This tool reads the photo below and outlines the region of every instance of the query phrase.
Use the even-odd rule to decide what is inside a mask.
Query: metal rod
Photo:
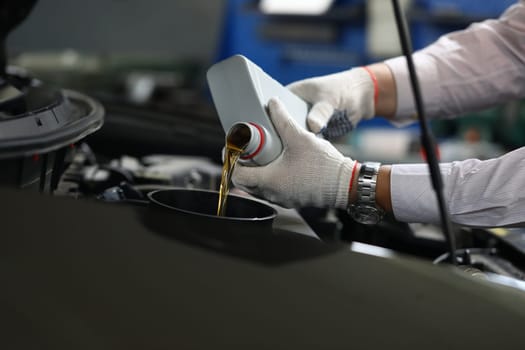
[[[425,151],[433,188],[436,194],[440,214],[442,229],[449,247],[450,262],[457,265],[455,239],[452,224],[443,192],[443,183],[438,161],[435,150],[435,143],[429,127],[425,112],[419,83],[412,56],[413,50],[407,28],[406,19],[403,12],[400,7],[398,0],[392,0],[392,3],[397,27],[403,52],[406,58],[410,79],[412,89],[421,130],[421,141],[424,151]]]

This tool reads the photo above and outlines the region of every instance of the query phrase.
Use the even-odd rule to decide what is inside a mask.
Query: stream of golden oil
[[[222,172],[217,211],[217,216],[225,216],[228,195],[230,188],[231,177],[236,164],[240,156],[243,151],[243,149],[232,143],[227,141],[226,143],[224,161]]]

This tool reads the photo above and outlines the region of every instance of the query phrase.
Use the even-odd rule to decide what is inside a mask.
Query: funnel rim
[[[266,207],[271,210],[272,214],[260,217],[245,217],[223,216],[212,215],[180,208],[162,202],[154,198],[154,195],[161,192],[177,192],[188,191],[206,193],[215,194],[219,195],[219,192],[214,190],[196,189],[189,189],[181,187],[179,188],[174,187],[169,189],[160,189],[152,191],[147,194],[149,201],[164,208],[187,214],[196,215],[224,221],[229,220],[233,220],[245,222],[259,222],[273,220],[277,215],[277,210],[269,205],[257,200],[233,194],[228,194],[228,197],[234,197],[239,199],[242,201],[248,201],[254,204]]]

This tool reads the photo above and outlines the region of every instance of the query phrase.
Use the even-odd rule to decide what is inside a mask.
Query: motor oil
[[[217,210],[217,216],[225,216],[227,201],[232,174],[236,164],[238,162],[239,158],[249,144],[251,137],[251,131],[248,126],[241,123],[233,125],[229,131],[226,138],[226,143],[224,151],[224,162],[222,171]]]
[[[290,114],[302,127],[307,128],[306,120],[309,105],[267,74],[258,66],[242,55],[235,55],[212,66],[207,73],[207,78],[214,103],[218,113],[221,124],[227,136],[233,126],[240,123],[249,130],[250,138],[238,161],[244,165],[263,165],[267,164],[279,156],[282,151],[282,143],[275,129],[267,112],[267,104],[270,98],[278,97]]]

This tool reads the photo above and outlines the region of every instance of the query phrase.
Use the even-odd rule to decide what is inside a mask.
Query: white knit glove
[[[326,139],[333,139],[343,135],[355,128],[361,119],[371,119],[375,114],[374,100],[377,87],[372,78],[372,73],[361,67],[329,75],[302,80],[288,85],[289,89],[304,100],[313,105],[308,115],[308,125],[311,131],[317,134],[321,133]]]
[[[239,163],[235,168],[232,179],[235,185],[257,196],[282,205],[286,207],[302,207],[306,206],[347,208],[348,195],[352,172],[356,162],[349,158],[345,158],[331,143],[316,136],[302,127],[292,118],[278,99],[271,98],[268,104],[270,115],[275,128],[280,137],[283,144],[283,151],[278,158],[265,166],[255,167],[243,166]]]

